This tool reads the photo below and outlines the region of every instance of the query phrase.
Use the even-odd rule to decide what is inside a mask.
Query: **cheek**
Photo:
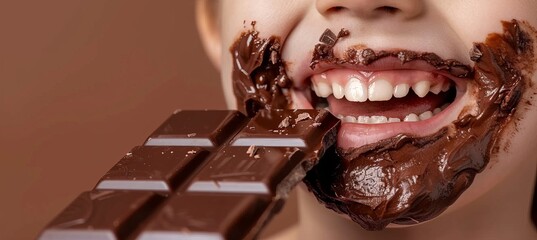
[[[512,19],[517,19],[523,21],[527,21],[530,25],[537,26],[537,15],[534,13],[537,8],[537,1],[519,0],[508,1],[502,0],[470,0],[468,1],[438,1],[439,6],[434,6],[443,10],[443,16],[450,24],[459,37],[467,43],[480,42],[491,32],[502,32],[500,21],[508,21]]]
[[[260,1],[243,1],[236,0],[223,2],[221,12],[222,16],[226,16],[221,19],[221,28],[224,43],[228,44],[223,46],[229,47],[239,36],[241,32],[251,28],[251,23],[255,21],[255,28],[260,34],[260,38],[267,38],[273,36],[281,37],[283,41],[289,33],[300,20],[307,10],[311,1],[297,0],[292,1],[282,0]]]
[[[255,28],[259,33],[261,38],[268,38],[272,36],[279,37],[282,42],[285,41],[292,29],[296,26],[307,9],[311,1],[305,0],[296,0],[292,1],[282,0],[260,1],[248,1],[230,0],[221,2],[220,14],[225,17],[221,18],[220,28],[222,48],[221,61],[222,64],[221,73],[222,86],[224,91],[228,108],[236,108],[236,102],[232,88],[231,80],[233,65],[230,49],[234,42],[239,38],[241,33],[251,29],[255,20]]]
[[[498,151],[492,154],[489,162],[485,169],[481,173],[477,174],[473,183],[467,191],[462,194],[458,201],[449,208],[446,212],[453,212],[462,209],[470,203],[481,197],[494,196],[494,189],[503,188],[520,188],[520,186],[512,186],[510,179],[523,177],[528,179],[528,185],[532,185],[534,180],[533,175],[537,166],[537,154],[535,150],[535,144],[537,140],[537,109],[537,75],[534,75],[532,82],[533,87],[528,87],[524,94],[515,113],[510,121],[506,126],[497,143]]]

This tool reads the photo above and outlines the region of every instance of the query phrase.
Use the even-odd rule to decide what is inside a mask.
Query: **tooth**
[[[397,118],[389,118],[388,121],[389,122],[393,123],[396,122],[401,122],[401,119]]]
[[[342,85],[339,84],[334,82],[332,85],[333,94],[336,99],[342,99],[345,95],[345,91]]]
[[[357,118],[357,122],[359,123],[363,123],[364,124],[369,123],[369,121],[370,117],[368,116],[360,116]]]
[[[338,118],[342,120],[344,117],[343,115],[339,114],[338,113],[337,118]]]
[[[390,82],[387,81],[382,79],[378,79],[369,85],[368,92],[370,102],[371,101],[386,101],[390,100],[393,95],[393,87]]]
[[[426,120],[432,117],[433,115],[434,114],[430,111],[427,111],[419,115],[419,119],[422,120]]]
[[[441,112],[443,110],[440,108],[436,108],[433,110],[433,114],[435,115]]]
[[[429,91],[437,95],[438,94],[439,94],[442,89],[443,85],[443,83],[439,83],[435,84],[435,85],[431,87]]]
[[[408,84],[404,83],[400,84],[399,84],[395,87],[393,96],[397,98],[401,98],[406,96],[408,94],[410,87]]]
[[[319,97],[327,98],[331,93],[332,95],[332,90],[331,86],[327,83],[323,82],[319,82],[317,85],[318,92],[316,92]]]
[[[420,97],[425,97],[429,91],[430,87],[430,82],[426,80],[415,83],[412,87],[414,92]]]
[[[405,117],[403,121],[406,122],[412,122],[419,121],[419,119],[418,115],[414,114],[415,113],[411,113],[409,114]]]
[[[376,124],[382,123],[386,123],[388,121],[387,117],[383,116],[373,116],[371,117],[369,122],[372,123],[378,123]]]
[[[358,79],[353,77],[350,80],[346,85],[345,88],[345,98],[350,101],[355,102],[364,102],[366,101],[368,96],[367,91],[367,86],[361,83],[362,82]]]
[[[345,116],[343,120],[344,122],[348,122],[355,123],[356,121],[356,117],[352,116]]]
[[[318,91],[317,84],[314,82],[312,82],[312,87],[311,85],[312,90],[316,93],[317,96],[319,96]]]
[[[449,81],[445,81],[442,86],[442,90],[443,92],[447,92],[449,90],[450,86],[451,85]]]

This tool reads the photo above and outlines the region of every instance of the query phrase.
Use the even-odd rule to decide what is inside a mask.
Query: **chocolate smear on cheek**
[[[497,147],[496,145],[506,124],[510,121],[523,93],[531,79],[521,74],[521,69],[532,73],[528,67],[534,64],[533,44],[528,34],[520,29],[522,23],[514,20],[510,22],[503,22],[505,32],[501,34],[490,34],[484,43],[476,43],[470,53],[470,57],[475,63],[474,69],[465,69],[464,65],[454,61],[434,61],[438,58],[431,54],[412,54],[409,58],[425,60],[439,69],[454,72],[458,76],[473,76],[471,81],[479,90],[476,95],[478,114],[461,116],[450,125],[429,136],[421,137],[403,134],[372,144],[358,148],[345,150],[341,149],[324,159],[309,173],[304,181],[319,200],[332,210],[345,214],[367,230],[381,230],[390,223],[403,224],[413,224],[425,221],[436,217],[455,201],[471,184],[476,174],[483,170]],[[375,52],[365,49],[358,51],[348,51],[345,59],[320,57],[315,55],[311,66],[325,62],[333,62],[365,65],[387,54],[396,54],[396,52]],[[402,61],[408,60],[403,56]]]
[[[290,94],[288,90],[291,86],[291,82],[285,72],[284,63],[281,59],[280,53],[281,47],[280,40],[276,37],[265,39],[259,37],[259,33],[255,29],[255,22],[252,22],[252,29],[242,33],[238,40],[231,46],[230,50],[232,54],[234,67],[232,74],[233,88],[239,110],[249,116],[254,116],[259,109],[283,109],[288,108],[291,102]]]

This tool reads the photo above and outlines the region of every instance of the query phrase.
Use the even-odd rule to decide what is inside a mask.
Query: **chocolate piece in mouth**
[[[260,111],[251,119],[237,111],[217,110],[193,110],[177,111],[160,126],[147,140],[144,145],[135,147],[105,174],[93,190],[82,193],[44,229],[39,239],[237,239],[254,239],[263,227],[281,208],[289,192],[306,174],[319,159],[335,142],[339,120],[326,111],[308,110],[273,109]],[[280,123],[287,118],[287,124]]]
[[[391,223],[402,224],[413,224],[429,220],[437,216],[453,203],[471,184],[476,174],[484,170],[488,163],[491,155],[498,151],[498,143],[508,122],[517,120],[512,117],[514,112],[523,110],[518,107],[521,97],[531,80],[528,76],[534,72],[533,65],[535,61],[531,36],[521,28],[529,29],[535,34],[533,28],[525,23],[514,20],[510,22],[503,22],[504,34],[490,34],[484,43],[476,43],[469,57],[476,62],[473,70],[464,67],[458,76],[468,76],[473,72],[473,83],[479,91],[476,95],[478,113],[474,116],[465,114],[440,131],[429,136],[421,137],[403,134],[376,143],[353,149],[339,149],[338,154],[323,158],[320,163],[309,172],[305,180],[309,188],[321,202],[334,211],[345,214],[366,229],[379,230]],[[342,59],[322,59],[322,62],[344,62],[354,64],[367,64],[381,56],[392,55],[396,53],[384,52],[375,53],[371,50],[366,49],[346,54],[352,58]],[[454,67],[462,65],[452,61],[435,62],[436,57],[432,55],[405,54],[402,61],[409,59],[421,59],[441,68],[453,72]],[[312,62],[316,60],[315,54]]]

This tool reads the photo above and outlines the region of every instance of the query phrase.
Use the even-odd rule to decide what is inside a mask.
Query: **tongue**
[[[345,99],[337,99],[332,95],[327,98],[331,112],[336,115],[353,116],[383,116],[403,119],[407,115],[411,113],[420,114],[427,111],[432,111],[436,108],[440,107],[444,104],[448,103],[448,98],[446,93],[441,93],[437,95],[430,93],[421,99],[411,91],[405,98],[393,98],[388,101],[377,101],[355,102],[351,102]]]

